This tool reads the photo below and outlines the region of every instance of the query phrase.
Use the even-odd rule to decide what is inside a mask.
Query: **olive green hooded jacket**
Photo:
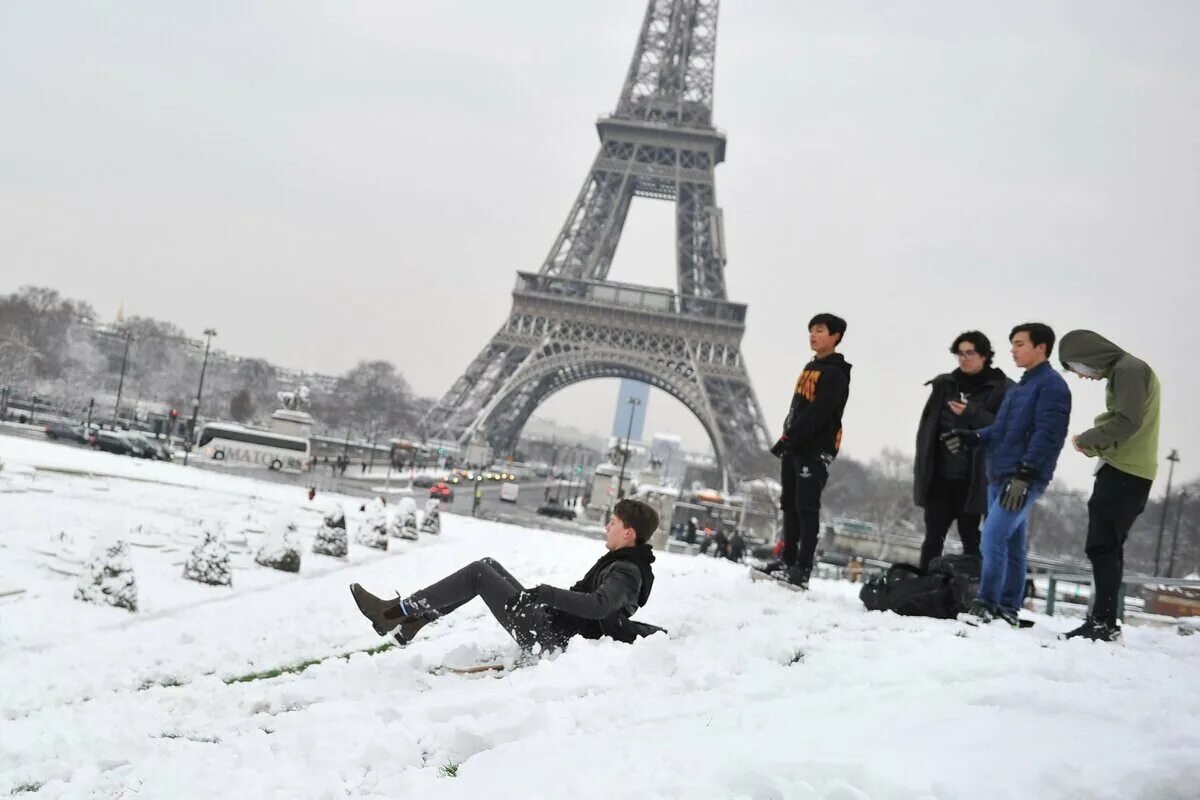
[[[1158,461],[1160,409],[1160,384],[1154,372],[1147,364],[1096,333],[1088,330],[1075,330],[1066,334],[1059,345],[1059,356],[1064,369],[1070,369],[1069,364],[1082,364],[1096,371],[1106,382],[1106,410],[1095,418],[1093,427],[1078,436],[1077,444],[1086,455],[1100,458],[1115,468],[1127,473],[1150,480],[1156,477]]]

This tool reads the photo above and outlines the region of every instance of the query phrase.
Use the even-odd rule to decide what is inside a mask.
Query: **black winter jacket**
[[[957,371],[936,376],[925,384],[932,388],[921,418],[917,435],[913,487],[915,505],[924,507],[931,487],[937,476],[938,448],[945,447],[939,438],[939,414],[950,400],[958,399],[959,390],[955,375]],[[967,395],[967,409],[959,418],[958,428],[976,430],[992,423],[1008,389],[1013,383],[1002,371],[994,367],[985,367],[983,378],[977,387]],[[985,448],[979,447],[970,451],[969,490],[965,511],[971,514],[984,514],[987,508],[987,480],[985,462]]]
[[[826,357],[809,361],[798,378],[781,439],[790,451],[802,455],[835,455],[839,452],[842,436],[842,417],[848,398],[851,366],[839,352]]]
[[[651,565],[655,559],[650,545],[644,544],[611,551],[596,562],[582,579],[568,590],[550,587],[545,601],[555,612],[554,619],[556,626],[568,636],[579,635],[592,640],[606,635],[623,642],[629,643],[663,629],[629,619],[648,600],[654,581]]]

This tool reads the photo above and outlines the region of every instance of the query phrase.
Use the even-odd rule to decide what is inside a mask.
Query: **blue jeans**
[[[988,492],[988,509],[982,532],[982,549],[983,560],[981,580],[977,597],[994,608],[1017,610],[1022,604],[1026,575],[1026,523],[1029,512],[1046,489],[1046,484],[1034,484],[1030,488],[1026,503],[1019,512],[1011,512],[1000,507],[999,500],[1006,481],[989,483]]]

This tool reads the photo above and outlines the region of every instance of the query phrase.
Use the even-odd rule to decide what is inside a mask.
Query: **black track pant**
[[[798,564],[804,569],[811,570],[819,533],[819,520],[821,495],[828,478],[827,464],[820,456],[788,453],[782,458],[781,485],[781,506],[784,517],[784,546],[781,559],[789,566]]]
[[[1089,516],[1086,553],[1092,564],[1094,589],[1092,615],[1098,621],[1110,624],[1116,624],[1117,604],[1123,570],[1123,548],[1132,525],[1145,508],[1152,482],[1124,472],[1106,464],[1096,473],[1093,492],[1088,503]]]
[[[409,599],[419,603],[425,603],[445,616],[476,597],[480,597],[500,624],[524,649],[540,643],[544,647],[563,647],[566,638],[555,624],[550,610],[536,607],[516,616],[505,606],[524,588],[503,566],[493,559],[485,558],[471,563],[439,581],[413,594]]]
[[[925,537],[921,548],[920,569],[927,570],[931,561],[942,554],[945,540],[951,524],[956,523],[964,554],[981,557],[980,545],[981,539],[980,526],[982,515],[966,513],[965,509],[970,489],[970,482],[934,479],[925,502],[924,512],[925,522]]]

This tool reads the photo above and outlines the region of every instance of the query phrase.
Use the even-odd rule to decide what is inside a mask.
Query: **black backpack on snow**
[[[885,575],[867,581],[860,592],[860,598],[868,610],[892,611],[903,616],[921,616],[944,619],[954,618],[967,607],[960,604],[965,596],[962,592],[962,582],[948,571],[939,570],[923,573],[918,567],[907,564],[893,564]]]
[[[982,563],[980,557],[964,554],[943,555],[932,560],[929,569],[929,574],[940,573],[949,576],[952,586],[955,605],[960,612],[965,612],[977,594],[981,576]]]

